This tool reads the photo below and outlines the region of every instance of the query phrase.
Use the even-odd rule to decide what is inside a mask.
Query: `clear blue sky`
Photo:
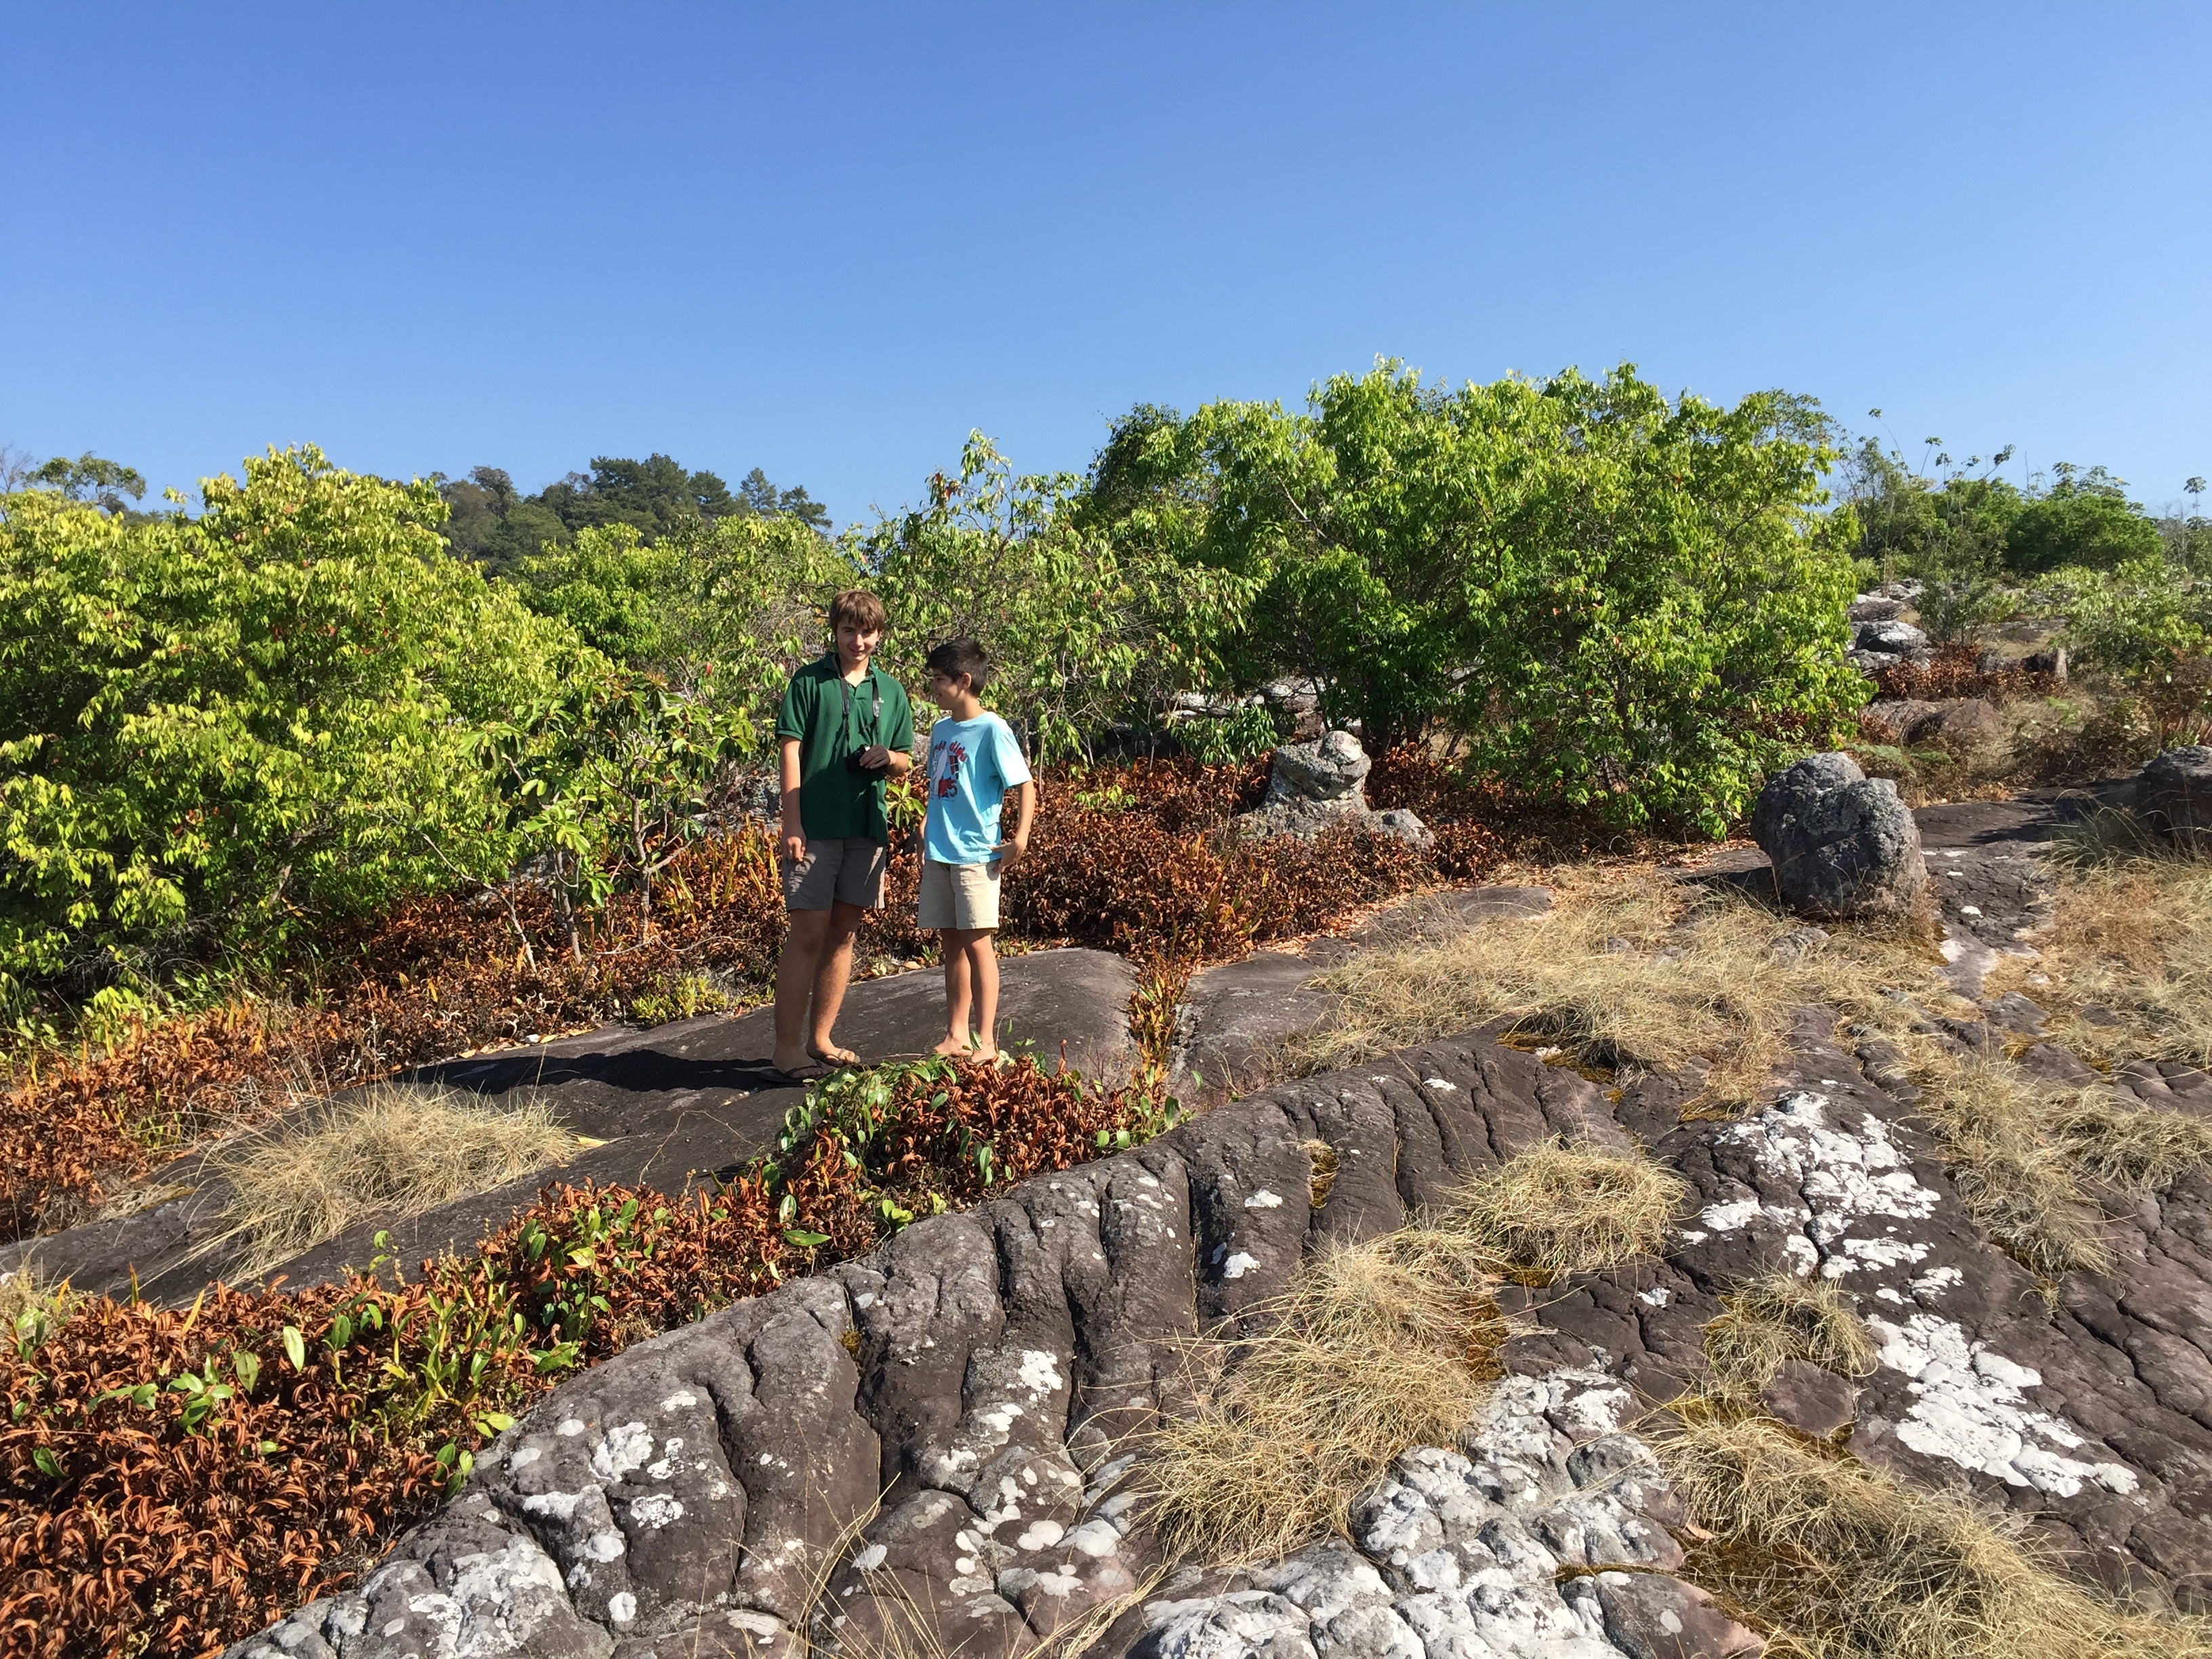
[[[1662,384],[1723,399],[1771,385],[1813,394],[1857,428],[1877,404],[1900,440],[1941,434],[1958,457],[2015,443],[2022,465],[2108,464],[2155,508],[2212,465],[2212,5],[140,5],[7,3],[0,12],[0,442],[40,455],[96,450],[180,487],[268,444],[315,440],[343,466],[399,475],[497,464],[532,489],[597,455],[667,451],[688,465],[807,485],[841,522],[903,502],[980,426],[1026,469],[1079,468],[1132,402],[1303,398],[1314,380],[1390,353],[1449,380],[1635,362]]]

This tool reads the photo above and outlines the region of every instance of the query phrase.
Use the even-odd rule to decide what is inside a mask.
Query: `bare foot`
[[[966,1055],[971,1051],[967,1040],[949,1036],[935,1045],[932,1052],[941,1056]]]
[[[810,1044],[808,1053],[816,1060],[824,1065],[837,1067],[854,1066],[860,1063],[860,1057],[854,1051],[830,1043]]]
[[[969,1050],[970,1057],[988,1060],[995,1060],[998,1056],[998,1052],[995,1048],[986,1043],[978,1043]]]

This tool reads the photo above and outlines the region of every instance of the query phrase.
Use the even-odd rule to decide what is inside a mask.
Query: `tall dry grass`
[[[1443,1233],[1467,1240],[1475,1250],[1515,1275],[1546,1283],[1564,1273],[1595,1270],[1660,1251],[1691,1192],[1684,1180],[1646,1157],[1618,1155],[1556,1139],[1523,1152],[1490,1173],[1467,1184],[1443,1206],[1431,1224]]]
[[[1905,1050],[1926,1121],[1967,1207],[1994,1239],[2047,1281],[2110,1266],[2101,1216],[2085,1182],[2162,1187],[2212,1159],[2212,1129],[2165,1112],[2138,1112],[2104,1096],[2054,1090],[1996,1055],[1963,1054],[1926,1024],[1929,1012],[1979,1018],[1941,976],[1936,951],[1906,928],[1832,924],[1824,941],[1795,930],[1790,921],[1734,895],[1711,892],[1650,870],[1560,874],[1551,914],[1415,936],[1327,971],[1316,981],[1345,1000],[1340,1019],[1307,1042],[1306,1064],[1316,1069],[1347,1064],[1491,1019],[1560,1045],[1578,1065],[1632,1073],[1710,1066],[1695,1115],[1733,1109],[1756,1099],[1787,1047],[1796,1011],[1816,1004],[1837,1010],[1859,1036],[1887,1037]],[[2212,1036],[2212,866],[2172,859],[2074,869],[2062,878],[2057,919],[2044,954],[2054,986],[2027,988],[2052,1009],[2062,1042],[2100,1065],[2124,1054],[2171,1057],[2198,1053]],[[2128,1011],[2119,1024],[2100,1024],[2070,1010],[2100,1000]],[[2025,962],[2012,966],[1993,991],[2025,976]]]
[[[1693,1547],[1684,1574],[1770,1632],[1767,1653],[1833,1659],[2202,1659],[2212,1655],[2212,1631],[2203,1620],[2156,1617],[2120,1608],[2072,1580],[2024,1537],[2014,1519],[1912,1487],[1839,1451],[1814,1447],[1771,1421],[1687,1404],[1678,1428],[1655,1437],[1662,1465],[1711,1539]]]
[[[1754,1397],[1788,1360],[1806,1360],[1850,1378],[1870,1375],[1876,1366],[1876,1345],[1856,1313],[1852,1297],[1832,1281],[1777,1272],[1751,1279],[1721,1297],[1724,1312],[1705,1327],[1704,1348],[1722,1393],[1729,1397]]]
[[[462,1091],[380,1084],[360,1093],[310,1103],[272,1128],[215,1148],[205,1157],[208,1169],[233,1189],[219,1231],[195,1251],[198,1256],[236,1255],[235,1275],[251,1279],[373,1217],[404,1219],[548,1167],[573,1154],[579,1144],[542,1097],[496,1106]]]
[[[2060,868],[2051,923],[2034,940],[2039,961],[2002,965],[1991,983],[2024,990],[2050,1011],[2057,1040],[2094,1062],[2112,1063],[2136,1058],[2212,1066],[2212,860],[2182,855],[2129,828],[2133,820],[2099,814],[2071,828],[2054,846]],[[2045,983],[2028,982],[2030,972],[2041,974]]]

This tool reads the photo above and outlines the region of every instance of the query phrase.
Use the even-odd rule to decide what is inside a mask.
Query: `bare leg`
[[[810,1059],[805,1042],[810,994],[814,988],[833,914],[828,910],[801,910],[790,913],[787,936],[777,965],[775,995],[775,1031],[773,1064],[779,1071],[792,1073],[807,1065]]]
[[[933,1051],[939,1054],[965,1054],[970,1048],[971,975],[969,957],[963,941],[973,936],[963,931],[948,929],[940,932],[940,947],[944,960],[948,1035]]]
[[[975,1052],[981,1057],[989,1058],[996,1055],[995,1032],[999,986],[999,973],[991,930],[980,930],[969,935],[962,954],[969,963],[974,989],[978,1032]]]
[[[850,977],[855,933],[866,914],[862,908],[839,899],[826,914],[826,928],[813,979],[809,1053],[827,1063],[839,1065],[855,1063],[860,1056],[835,1044],[833,1030]]]

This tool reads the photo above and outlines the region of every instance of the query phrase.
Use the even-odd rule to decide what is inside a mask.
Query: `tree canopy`
[[[1549,380],[1431,386],[1395,362],[1360,377],[1335,376],[1316,389],[1305,414],[1249,402],[1209,404],[1188,417],[1143,405],[1117,425],[1091,472],[1091,510],[1119,544],[1170,548],[1191,566],[1233,573],[1253,585],[1243,615],[1224,617],[1219,650],[1239,685],[1287,672],[1313,682],[1331,719],[1358,721],[1371,747],[1417,733],[1438,717],[1462,737],[1474,765],[1534,791],[1635,823],[1662,817],[1717,830],[1788,746],[1827,735],[1865,693],[1843,659],[1851,566],[1820,516],[1820,477],[1833,459],[1816,405],[1781,393],[1757,394],[1727,410],[1686,395],[1671,402],[1625,367],[1599,382],[1571,371]]]
[[[543,549],[567,545],[580,531],[627,526],[652,542],[732,517],[786,518],[821,532],[830,527],[826,510],[801,487],[779,489],[757,466],[733,492],[719,475],[708,471],[690,471],[667,454],[654,453],[642,461],[605,456],[592,458],[588,472],[572,472],[534,495],[522,495],[505,470],[479,465],[461,480],[432,475],[451,514],[443,532],[451,546],[499,571]]]

